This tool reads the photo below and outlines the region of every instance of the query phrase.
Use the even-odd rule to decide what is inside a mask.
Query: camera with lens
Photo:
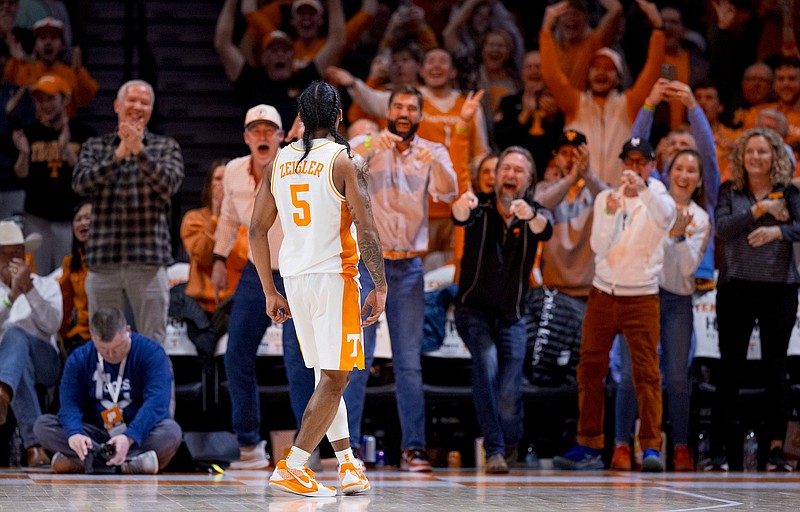
[[[93,443],[92,449],[90,449],[84,460],[85,470],[86,474],[96,473],[117,473],[119,469],[117,466],[108,466],[107,462],[114,458],[116,454],[116,447],[112,444],[101,444]]]

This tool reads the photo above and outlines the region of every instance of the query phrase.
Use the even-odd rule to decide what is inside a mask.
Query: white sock
[[[347,463],[352,463],[355,467],[359,467],[359,463],[354,456],[351,448],[349,447],[345,450],[335,452],[335,454],[339,464],[340,465]]]
[[[287,467],[292,468],[299,469],[305,466],[310,457],[310,453],[307,452],[301,449],[296,446],[292,446],[286,460]]]

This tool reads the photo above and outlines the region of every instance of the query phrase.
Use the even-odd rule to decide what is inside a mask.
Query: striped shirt
[[[89,240],[86,247],[86,262],[88,266],[121,263],[168,265],[172,263],[169,223],[171,198],[178,190],[184,177],[183,161],[179,145],[173,138],[153,134],[146,130],[143,141],[144,149],[137,155],[117,161],[114,153],[120,142],[115,132],[89,139],[84,144],[73,172],[72,187],[77,194],[91,197],[93,206]]]
[[[720,267],[719,284],[724,283],[734,279],[761,282],[795,284],[800,283],[800,278],[794,263],[792,241],[800,241],[800,192],[793,186],[775,185],[769,197],[784,198],[790,217],[789,222],[780,222],[768,213],[755,220],[750,209],[756,200],[748,191],[734,191],[732,182],[727,182],[721,186],[715,214],[717,234],[722,241],[724,258]],[[748,242],[747,237],[752,231],[763,226],[779,226],[783,239],[774,241],[758,247],[752,247]]]

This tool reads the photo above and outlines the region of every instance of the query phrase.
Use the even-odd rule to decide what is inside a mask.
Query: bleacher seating
[[[201,0],[189,3],[173,0],[145,3],[145,21],[147,41],[155,61],[156,69],[140,69],[131,76],[125,76],[123,40],[125,8],[124,3],[111,0],[93,1],[92,18],[87,21],[88,47],[85,53],[85,64],[100,84],[100,91],[91,105],[82,111],[85,119],[101,133],[113,130],[117,122],[112,107],[117,89],[125,79],[142,76],[146,72],[156,73],[157,80],[155,84],[157,100],[153,123],[158,131],[175,138],[182,147],[186,177],[177,201],[179,217],[189,209],[199,207],[203,178],[211,160],[223,157],[232,158],[245,152],[241,134],[243,112],[235,105],[233,91],[225,76],[213,46],[213,31],[221,5],[219,1]],[[134,66],[145,65],[141,56],[134,52]],[[177,238],[177,226],[172,234]]]

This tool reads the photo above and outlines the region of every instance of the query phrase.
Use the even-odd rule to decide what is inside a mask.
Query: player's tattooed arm
[[[369,195],[368,186],[369,170],[367,161],[356,154],[353,158],[352,161],[357,181],[358,195],[362,202],[368,215],[372,217],[371,197]],[[347,204],[354,222],[357,226],[360,221],[356,213],[351,205],[351,201],[348,199]]]
[[[359,246],[361,253],[361,257],[365,265],[369,271],[374,283],[377,288],[381,289],[386,287],[386,280],[385,275],[383,254],[380,240],[376,231],[376,235],[373,239],[359,240]]]
[[[379,319],[385,308],[386,297],[388,292],[385,274],[383,254],[381,240],[372,213],[371,201],[368,188],[368,163],[360,156],[349,157],[341,152],[334,164],[333,174],[334,184],[343,194],[357,232],[357,236],[361,257],[375,284],[375,288],[367,294],[361,311],[362,327],[374,324]]]
[[[375,226],[372,213],[371,199],[369,194],[368,185],[369,168],[366,160],[357,155],[352,159],[357,185],[357,199],[347,201],[348,208],[358,231],[359,248],[361,253],[361,258],[369,271],[377,288],[382,288],[386,286],[382,247],[379,234]],[[364,229],[364,221],[370,229]]]

